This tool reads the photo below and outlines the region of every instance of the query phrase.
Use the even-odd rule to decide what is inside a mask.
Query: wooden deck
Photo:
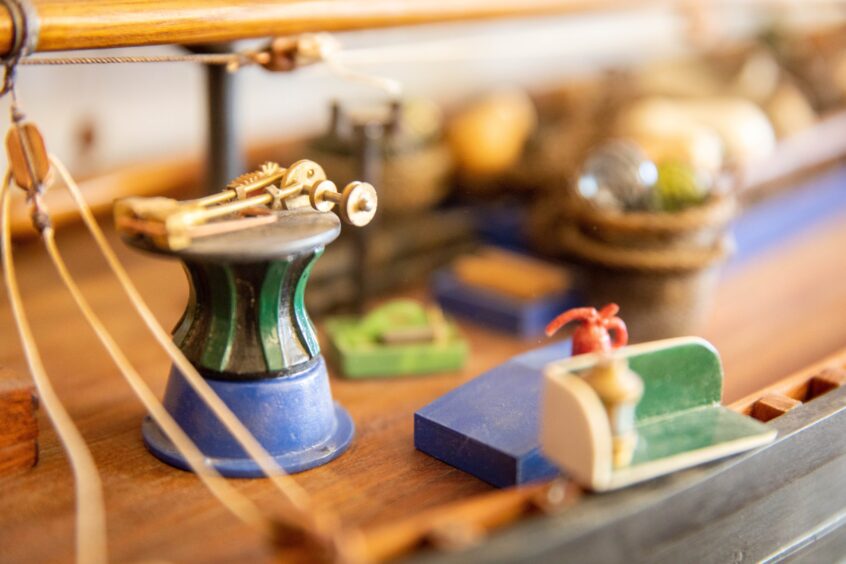
[[[185,562],[266,561],[272,556],[256,535],[220,508],[192,475],[167,467],[148,454],[141,442],[139,425],[144,412],[76,311],[37,244],[25,243],[17,252],[21,281],[30,315],[48,368],[58,390],[91,447],[103,477],[108,513],[110,556],[115,561],[151,559]],[[840,215],[811,228],[775,250],[761,255],[727,273],[720,286],[716,309],[702,334],[720,349],[726,369],[725,402],[733,401],[837,350],[846,343],[846,252],[846,215]],[[414,450],[412,443],[412,412],[441,394],[536,343],[518,341],[474,327],[464,326],[473,352],[468,368],[460,374],[392,381],[354,382],[332,379],[334,396],[349,409],[358,427],[352,450],[331,464],[296,476],[321,506],[336,508],[346,523],[365,524],[382,523],[489,489],[487,485]],[[73,560],[73,491],[69,469],[54,433],[41,413],[41,459],[36,469],[0,480],[0,562],[60,562]],[[169,364],[128,309],[128,304],[78,227],[61,232],[59,241],[82,287],[137,367],[158,392],[162,393]],[[186,286],[180,266],[132,253],[117,243],[119,253],[156,314],[167,327],[176,321],[185,302]],[[0,363],[20,372],[25,370],[6,301],[0,302]],[[277,501],[273,488],[261,481],[239,481],[236,486],[265,505]]]

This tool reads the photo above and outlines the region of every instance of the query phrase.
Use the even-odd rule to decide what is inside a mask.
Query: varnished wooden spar
[[[85,2],[70,2],[59,0],[34,0],[40,20],[38,51],[48,51],[167,44],[193,44],[290,34],[311,31],[340,31],[454,21],[576,12],[641,6],[656,2],[644,0],[301,0],[101,0]],[[0,16],[0,52],[7,53],[11,39],[11,20],[7,13]]]

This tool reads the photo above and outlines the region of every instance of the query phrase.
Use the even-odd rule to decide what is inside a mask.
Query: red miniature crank
[[[546,335],[551,336],[571,321],[579,321],[582,323],[574,330],[572,338],[572,355],[576,355],[594,352],[608,352],[615,348],[619,348],[626,345],[628,341],[628,332],[624,321],[616,316],[620,308],[616,303],[610,303],[598,310],[592,307],[573,308],[562,313],[546,326]],[[612,343],[610,331],[614,331],[614,338]]]

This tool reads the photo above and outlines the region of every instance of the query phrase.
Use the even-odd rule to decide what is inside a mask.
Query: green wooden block
[[[759,422],[720,406],[708,406],[703,408],[681,411],[664,419],[653,418],[640,422],[637,427],[639,439],[629,470],[637,470],[642,466],[690,453],[689,462],[695,462],[719,457],[720,452],[713,454],[713,449],[723,445],[737,447],[736,441],[743,443],[750,439],[752,446],[770,441],[774,436],[774,432]],[[743,450],[742,446],[736,450]]]
[[[463,367],[467,356],[468,348],[456,325],[443,319],[443,338],[423,342],[393,343],[384,342],[385,335],[394,332],[428,331],[432,322],[425,308],[411,300],[396,300],[377,308],[364,317],[341,316],[328,319],[324,325],[330,342],[329,356],[344,376],[351,378],[390,377],[456,371]]]

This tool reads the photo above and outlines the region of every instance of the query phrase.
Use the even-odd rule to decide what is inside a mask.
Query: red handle
[[[613,332],[613,348],[619,348],[625,346],[628,342],[628,336],[627,327],[624,321],[618,317],[612,317],[605,322],[605,326],[609,332]]]
[[[597,313],[595,308],[589,307],[583,307],[581,308],[575,308],[565,311],[550,322],[546,327],[545,331],[547,336],[549,337],[553,335],[565,325],[572,321],[579,320],[589,320],[596,317]]]

